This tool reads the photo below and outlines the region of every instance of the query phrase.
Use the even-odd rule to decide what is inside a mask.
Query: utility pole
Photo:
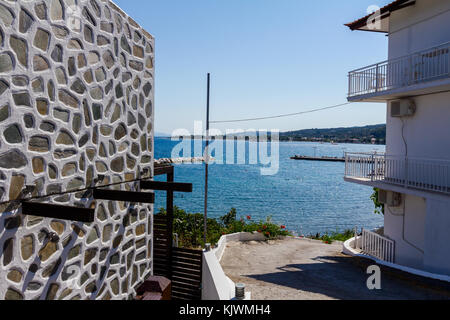
[[[206,122],[206,142],[204,159],[205,163],[205,189],[204,196],[205,194],[204,203],[204,241],[206,247],[207,237],[207,220],[208,198],[208,173],[209,153],[209,149],[208,151],[209,143],[209,129],[210,131],[209,122],[210,97],[210,73],[208,73],[207,76],[207,99]]]

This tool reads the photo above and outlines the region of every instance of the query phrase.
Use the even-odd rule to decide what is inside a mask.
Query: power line
[[[241,119],[234,120],[214,121],[210,121],[210,123],[216,123],[214,124],[223,123],[242,122],[255,121],[271,119],[287,117],[294,116],[311,113],[342,107],[350,104],[354,102],[348,102],[346,103],[331,106],[314,109],[306,111],[288,114],[285,114],[273,116],[255,118]]]

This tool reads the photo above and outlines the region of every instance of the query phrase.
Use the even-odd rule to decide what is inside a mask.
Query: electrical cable
[[[344,103],[336,105],[326,107],[318,108],[306,111],[294,113],[271,116],[254,118],[228,120],[210,121],[210,123],[216,123],[214,124],[225,123],[246,122],[273,119],[287,117],[295,116],[299,115],[312,113],[321,111],[326,110],[333,109],[345,106],[354,103],[352,102],[346,102],[348,103]]]
[[[402,239],[404,242],[423,254],[424,254],[424,250],[421,249],[406,239],[405,235],[406,227],[405,229],[406,215],[406,200],[404,197],[403,202],[403,213],[401,214],[394,214],[391,210],[389,206],[386,206],[388,210],[388,211],[392,216],[401,217],[402,217]]]
[[[354,103],[352,102],[348,102],[340,104],[326,107],[318,108],[306,111],[288,114],[284,114],[280,115],[264,117],[244,119],[231,120],[217,121],[210,121],[210,123],[220,123],[243,122],[264,120],[288,117],[317,112],[341,107]],[[99,186],[90,187],[69,191],[51,193],[43,196],[37,196],[0,202],[0,205],[32,200],[47,198],[52,196],[56,196],[75,193],[92,190],[96,188],[100,188],[120,185],[122,184],[136,182],[143,179],[136,179],[134,180],[126,181],[117,183]]]
[[[402,239],[404,242],[423,254],[424,254],[424,251],[406,239],[405,234],[406,209],[406,200],[404,195],[403,198],[403,214],[395,214],[390,210],[389,206],[387,206],[388,210],[391,215],[399,217],[401,216],[402,218]],[[406,139],[404,134],[405,124],[405,120],[401,117],[402,127],[401,131],[405,149],[405,159],[407,159],[408,155],[408,147]],[[404,169],[407,170],[407,168]]]
[[[402,125],[402,138],[404,143],[405,151],[405,158],[408,157],[408,147],[404,133],[405,123],[404,119],[402,118],[401,117]]]
[[[406,227],[405,229],[406,215],[406,199],[404,199],[403,212],[404,212],[403,219],[403,230],[402,235],[403,241],[410,245],[411,247],[415,248],[415,249],[423,254],[424,254],[424,250],[421,249],[406,239],[405,235]]]

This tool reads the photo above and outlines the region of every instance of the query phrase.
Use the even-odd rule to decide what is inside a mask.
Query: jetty
[[[293,160],[298,160],[313,161],[317,161],[336,162],[345,162],[345,158],[343,157],[333,157],[323,156],[321,157],[305,156],[296,155],[290,158]]]
[[[204,157],[186,157],[184,158],[166,158],[156,159],[154,162],[155,165],[159,165],[160,166],[164,165],[177,164],[190,164],[206,162]],[[215,160],[213,157],[209,157],[210,162]]]

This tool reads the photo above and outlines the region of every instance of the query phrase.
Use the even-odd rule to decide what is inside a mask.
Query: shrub
[[[237,212],[233,207],[227,214],[217,219],[207,218],[207,232],[206,241],[214,246],[222,235],[240,232],[262,232],[267,239],[274,239],[280,236],[288,236],[290,233],[285,226],[280,226],[272,222],[271,216],[264,221],[257,222],[252,220],[251,216],[246,216],[246,219],[242,218],[240,220],[236,220]],[[203,214],[199,213],[194,214],[185,212],[185,211],[175,206],[174,211],[173,232],[178,234],[179,244],[181,247],[192,248],[204,247],[204,218]],[[167,213],[165,209],[161,208],[158,214],[166,215]]]
[[[204,229],[204,215],[199,213],[193,214],[188,213],[181,209],[175,206],[174,209],[173,232],[178,234],[179,243],[181,247],[194,248],[204,247],[203,231]],[[220,239],[222,232],[221,224],[215,219],[207,218],[207,243],[215,243]],[[161,208],[158,214],[166,215],[167,213],[165,209]]]
[[[347,229],[346,231],[340,232],[337,231],[330,234],[328,232],[323,235],[322,236],[319,232],[315,235],[311,235],[306,238],[308,238],[316,240],[320,240],[324,242],[324,243],[331,244],[335,241],[339,241],[344,242],[353,237],[354,237],[354,231],[350,229]]]

